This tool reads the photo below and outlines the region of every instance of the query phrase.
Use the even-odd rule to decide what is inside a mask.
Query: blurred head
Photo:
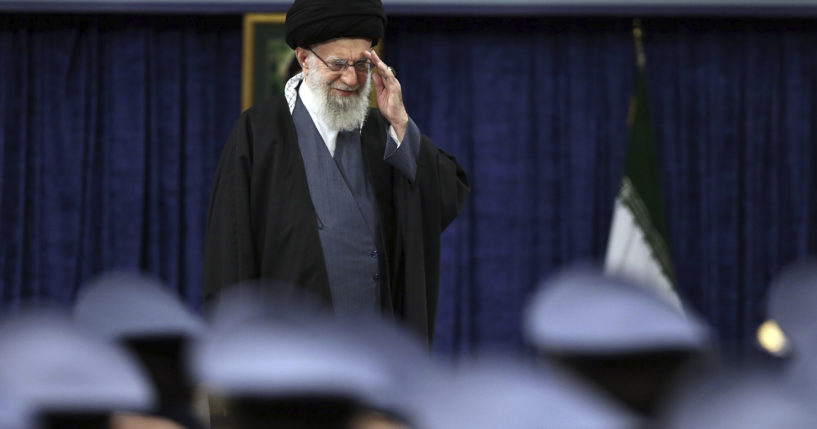
[[[117,413],[110,418],[108,429],[191,429],[193,428],[183,426],[178,423],[171,420],[159,417],[128,413]]]
[[[394,418],[390,416],[375,412],[361,412],[352,418],[348,429],[407,429],[408,427],[399,419]]]
[[[187,339],[180,337],[169,336],[165,337],[132,338],[124,340],[123,344],[139,361],[155,386],[160,404],[177,403],[189,403],[192,399],[194,390],[187,361]]]
[[[29,314],[3,323],[0,327],[0,389],[2,393],[18,400],[26,406],[39,421],[42,428],[78,428],[89,429],[107,427],[108,414],[118,411],[145,411],[154,404],[154,393],[139,367],[124,350],[76,328],[68,318],[52,314]]]
[[[572,370],[644,416],[652,416],[679,375],[698,364],[706,364],[711,354],[708,328],[692,314],[683,314],[653,291],[624,279],[605,276],[599,271],[591,269],[574,269],[562,273],[545,282],[532,300],[527,310],[525,331],[530,342],[547,358]]]
[[[159,401],[151,413],[173,419],[193,429],[200,426],[193,414],[191,406],[194,391],[189,372],[187,349],[189,342],[204,334],[205,326],[202,320],[183,305],[177,296],[155,279],[132,273],[112,272],[100,276],[83,286],[74,308],[74,319],[83,327],[106,339],[122,344],[139,362],[148,375],[156,390]]]
[[[83,413],[59,412],[53,413],[44,413],[38,419],[38,429],[109,429],[110,425],[110,416],[106,413],[91,413],[87,414]]]
[[[635,353],[608,355],[597,355],[548,353],[546,356],[551,362],[569,369],[642,416],[653,417],[664,404],[667,397],[683,374],[696,373],[705,362],[698,353],[688,350],[665,350]]]
[[[354,343],[338,337],[319,320],[299,326],[289,321],[267,318],[254,319],[219,330],[197,347],[196,356],[197,377],[225,404],[227,420],[236,429],[267,428],[345,428],[364,400],[373,392],[382,391],[389,382],[389,373],[384,366]]]
[[[347,398],[326,396],[298,396],[274,398],[262,396],[250,396],[233,398],[229,401],[228,411],[230,426],[237,429],[347,429],[358,408],[355,402]]]

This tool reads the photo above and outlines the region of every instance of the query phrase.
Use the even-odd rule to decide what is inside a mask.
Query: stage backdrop
[[[16,306],[23,302],[70,304],[81,282],[105,269],[143,270],[157,275],[177,289],[195,307],[201,299],[203,232],[210,185],[220,150],[239,111],[241,34],[240,17],[216,18],[97,16],[5,16],[0,17],[0,197],[0,235],[2,242],[0,273],[3,304]]]
[[[202,236],[211,179],[220,150],[240,109],[241,17],[6,15],[0,18],[0,229],[0,288],[2,303],[13,308],[26,301],[70,306],[81,282],[106,268],[141,269],[159,276],[194,308],[200,306]],[[440,146],[455,154],[469,173],[474,190],[463,214],[444,234],[436,352],[450,356],[476,349],[524,350],[519,325],[524,302],[540,280],[573,261],[600,260],[605,249],[613,202],[619,182],[627,133],[625,121],[634,75],[630,19],[432,18],[391,16],[384,57],[398,70],[410,115]],[[713,324],[726,349],[749,354],[769,279],[783,264],[817,250],[817,56],[817,22],[782,21],[645,19],[647,69],[678,288],[690,307]]]

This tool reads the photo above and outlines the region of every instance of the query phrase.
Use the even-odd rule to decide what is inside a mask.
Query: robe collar
[[[289,108],[290,114],[292,114],[294,110],[297,99],[298,93],[298,88],[300,84],[304,79],[305,75],[302,71],[288,80],[285,86],[284,94]]]

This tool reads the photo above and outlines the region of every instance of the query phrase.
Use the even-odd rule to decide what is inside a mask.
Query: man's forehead
[[[316,45],[313,49],[319,49],[323,55],[329,56],[346,57],[362,57],[363,53],[371,49],[371,42],[369,39],[361,38],[337,38]]]

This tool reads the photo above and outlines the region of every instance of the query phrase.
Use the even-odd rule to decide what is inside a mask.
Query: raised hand
[[[368,51],[364,55],[371,60],[376,70],[372,77],[374,84],[379,108],[381,112],[393,127],[398,137],[402,142],[409,119],[403,103],[401,86],[393,72],[378,56],[374,51]]]

